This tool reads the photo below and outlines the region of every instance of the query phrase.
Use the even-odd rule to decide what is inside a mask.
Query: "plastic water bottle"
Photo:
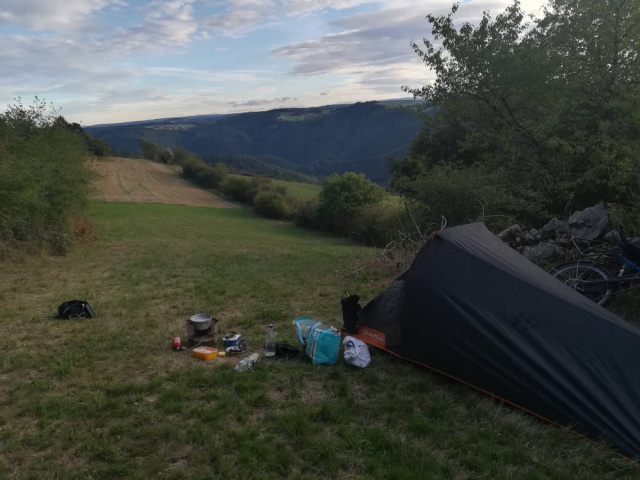
[[[276,342],[276,336],[274,327],[271,323],[265,338],[264,350],[266,358],[275,358]]]
[[[259,353],[254,353],[238,362],[233,369],[233,372],[242,372],[247,370],[251,368],[255,365],[260,362],[261,359]]]

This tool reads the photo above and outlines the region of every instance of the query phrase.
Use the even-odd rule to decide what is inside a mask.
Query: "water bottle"
[[[258,353],[254,353],[238,362],[233,369],[233,372],[242,372],[247,370],[251,368],[255,365],[260,362],[260,356]]]
[[[274,326],[270,323],[265,339],[264,347],[265,357],[268,358],[275,358],[276,342],[276,336]]]

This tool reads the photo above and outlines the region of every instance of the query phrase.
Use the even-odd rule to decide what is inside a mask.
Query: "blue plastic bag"
[[[305,350],[311,359],[313,364],[335,364],[339,355],[340,341],[340,335],[337,329],[314,320],[309,317],[301,317],[294,320],[293,323],[296,328],[300,343],[305,346]]]

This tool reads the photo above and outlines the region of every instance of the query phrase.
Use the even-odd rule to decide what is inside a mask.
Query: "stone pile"
[[[514,225],[499,233],[498,237],[532,261],[536,263],[555,257],[565,257],[565,249],[569,244],[571,238],[593,241],[613,237],[613,232],[610,228],[608,214],[605,205],[601,203],[594,206],[572,214],[567,221],[554,218],[541,228],[526,232],[518,225]]]

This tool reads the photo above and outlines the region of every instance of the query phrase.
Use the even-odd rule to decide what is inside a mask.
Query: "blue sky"
[[[188,115],[250,111],[403,97],[402,86],[418,87],[434,79],[408,44],[429,35],[427,13],[448,13],[453,0],[7,0],[0,0],[0,109],[20,96],[26,104],[35,96],[53,103],[67,119],[86,125]],[[455,17],[476,24],[483,10],[499,13],[508,2],[504,0],[467,0]],[[540,13],[541,0],[522,0],[526,12]]]

